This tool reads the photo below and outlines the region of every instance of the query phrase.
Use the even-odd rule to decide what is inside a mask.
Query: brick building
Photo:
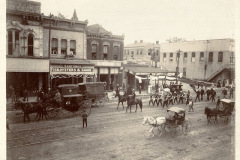
[[[116,87],[116,84],[122,85],[122,70],[123,54],[124,40],[124,36],[114,35],[110,32],[104,29],[101,25],[97,24],[93,25],[91,25],[87,27],[87,59],[91,61],[94,65],[94,69],[96,80],[97,81],[106,82],[107,84],[107,90],[111,90]]]
[[[7,9],[6,14],[6,38],[7,45],[6,62],[6,79],[7,95],[11,94],[9,89],[13,87],[17,96],[22,96],[24,89],[29,89],[30,94],[34,94],[39,88],[43,87],[47,89],[49,66],[48,53],[43,51],[43,28],[41,24],[42,19],[41,12],[41,5],[39,2],[35,2],[24,0],[8,0],[6,5]]]

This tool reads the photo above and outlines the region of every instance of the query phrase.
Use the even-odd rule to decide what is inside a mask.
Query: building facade
[[[235,79],[234,76],[234,39],[214,39],[212,40],[205,40],[189,41],[166,43],[160,43],[161,48],[160,53],[160,59],[159,63],[163,66],[172,71],[177,71],[177,67],[179,68],[179,72],[182,73],[183,77],[191,79],[203,80],[216,82],[220,80],[228,80],[231,84],[231,81]]]
[[[79,21],[76,14],[76,11],[74,11],[72,19],[67,19],[63,17],[55,16],[43,16],[42,20],[43,32],[43,39],[44,43],[43,48],[43,52],[48,53],[50,60],[49,69],[49,73],[50,77],[49,82],[50,87],[55,88],[61,84],[74,84],[89,81],[94,81],[94,66],[91,62],[87,61],[86,48],[87,39],[86,38],[86,34],[85,30],[88,23],[87,21]]]
[[[48,53],[43,52],[43,28],[41,24],[42,19],[41,12],[41,5],[39,2],[35,2],[23,0],[7,0],[6,25],[6,35],[7,39],[6,40],[7,44],[6,49],[6,79],[7,94],[10,94],[9,89],[14,87],[16,96],[23,96],[23,90],[28,89],[30,94],[35,94],[37,90],[41,88],[47,89],[48,76],[49,68],[49,64]]]
[[[101,25],[97,24],[93,25],[91,25],[87,27],[87,56],[86,54],[87,59],[91,61],[94,65],[94,70],[96,81],[101,82],[106,82],[108,91],[109,90],[111,90],[115,88],[117,84],[122,85],[122,68],[123,56],[124,40],[124,36],[113,35],[112,33],[104,29]]]

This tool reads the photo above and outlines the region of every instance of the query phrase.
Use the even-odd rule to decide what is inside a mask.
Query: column
[[[86,76],[84,73],[83,78],[83,83],[87,82],[86,81],[87,74]]]
[[[69,55],[70,53],[70,41],[71,40],[67,39],[67,54],[65,55]]]
[[[15,30],[12,30],[12,55],[15,55]]]
[[[100,82],[100,67],[98,67],[97,70],[97,81]]]
[[[58,39],[58,54],[61,55],[61,39]]]

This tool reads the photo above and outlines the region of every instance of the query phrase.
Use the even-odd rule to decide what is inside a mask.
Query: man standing
[[[225,99],[227,95],[227,91],[224,87],[224,90],[222,92],[224,99]]]
[[[116,90],[115,99],[119,94],[120,96],[119,91],[119,84],[117,84]]]
[[[214,101],[215,102],[216,91],[213,89],[212,92],[212,98],[211,96],[212,102]]]
[[[220,99],[218,95],[217,105],[216,103],[216,109],[219,110],[220,104]]]
[[[62,103],[61,97],[61,95],[58,89],[57,92],[55,95],[54,99],[56,103],[56,105],[59,105],[56,107],[61,107],[61,101]]]
[[[206,92],[207,96],[207,101],[209,101],[210,92],[211,92],[208,87]]]
[[[203,100],[204,90],[202,86],[201,91],[201,102]]]
[[[139,94],[141,94],[141,83],[139,86]]]
[[[201,93],[199,89],[198,89],[196,93],[197,95],[196,96],[195,103],[197,99],[198,99],[200,103],[200,93]]]
[[[233,87],[231,87],[230,89],[230,93],[229,100],[232,96],[233,99]]]
[[[164,107],[164,106],[168,107],[168,100],[167,95],[165,95],[163,103],[163,109]]]
[[[193,105],[193,101],[194,100],[190,99],[189,104],[189,112],[192,110],[194,113]]]
[[[150,96],[149,105],[152,103],[154,105],[153,99],[153,95],[151,93]]]
[[[83,123],[83,129],[86,124],[86,129],[87,127],[87,120],[88,114],[87,116],[85,109],[82,115]],[[85,124],[85,125],[84,126],[84,124]]]

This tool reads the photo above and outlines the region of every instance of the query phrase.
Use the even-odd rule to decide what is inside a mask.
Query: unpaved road
[[[233,121],[229,124],[224,123],[223,118],[219,118],[219,123],[207,125],[206,116],[203,114],[205,106],[215,107],[215,103],[203,101],[194,103],[194,112],[190,113],[187,112],[186,116],[192,123],[191,131],[186,136],[180,132],[174,139],[168,131],[160,137],[148,138],[149,126],[142,126],[143,116],[166,116],[166,108],[152,106],[148,106],[148,99],[144,100],[144,107],[142,113],[138,109],[137,113],[126,113],[121,107],[117,112],[115,103],[106,105],[102,108],[94,108],[88,120],[88,128],[82,128],[82,121],[80,117],[75,116],[53,120],[43,120],[39,122],[23,123],[15,123],[10,125],[14,132],[7,132],[7,159],[18,160],[18,159],[41,160],[55,159],[59,160],[92,159],[122,159],[126,160],[131,159],[143,160],[158,159],[168,160],[171,159],[178,160],[182,159],[187,160],[203,160],[208,159],[230,160],[234,159],[234,144],[235,134],[234,136],[235,125]],[[175,105],[187,109],[184,104]]]

